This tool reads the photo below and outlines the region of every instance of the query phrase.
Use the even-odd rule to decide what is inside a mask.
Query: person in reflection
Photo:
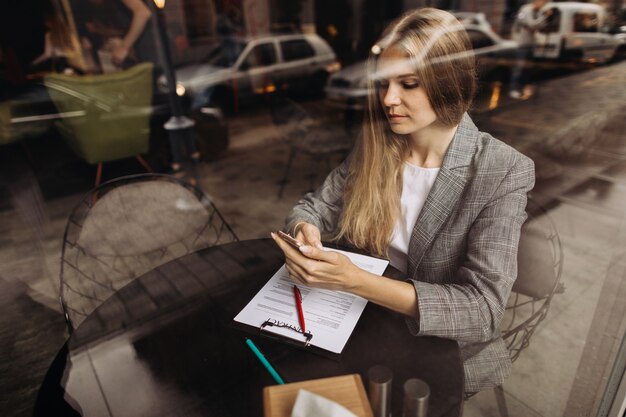
[[[74,2],[75,13],[82,36],[81,43],[85,51],[95,62],[99,62],[100,70],[107,72],[114,66],[126,68],[138,62],[157,62],[154,44],[151,31],[147,26],[151,16],[150,10],[142,0],[90,0],[86,1]]]
[[[511,71],[510,90],[509,95],[514,99],[527,98],[529,94],[523,91],[528,77],[528,71],[524,68],[533,55],[534,33],[545,26],[552,13],[552,9],[543,10],[543,8],[548,2],[548,0],[535,0],[530,4],[524,5],[519,11],[516,16],[513,28],[513,39],[518,42],[518,46],[515,63]]]
[[[466,392],[474,392],[501,384],[510,372],[509,353],[497,330],[517,272],[517,252],[521,226],[526,218],[527,193],[534,187],[534,164],[530,159],[488,134],[479,131],[467,114],[475,91],[475,61],[468,36],[460,23],[449,12],[428,8],[410,12],[389,25],[370,55],[370,91],[363,133],[348,159],[330,173],[321,187],[303,197],[288,215],[285,229],[305,244],[298,250],[271,234],[285,255],[287,268],[292,280],[309,286],[350,292],[406,316],[409,331],[415,335],[433,335],[458,341],[464,362]],[[391,265],[407,274],[406,281],[375,276],[357,267],[341,254],[322,250],[321,237],[343,242],[372,254],[389,258]]]
[[[44,49],[41,55],[34,59],[31,65],[31,71],[36,72],[49,72],[47,71],[62,72],[68,74],[82,74],[85,70],[85,66],[83,61],[80,56],[80,46],[77,38],[68,29],[65,21],[60,14],[53,10],[48,10],[44,17],[44,21],[46,28],[46,32],[44,36]]]

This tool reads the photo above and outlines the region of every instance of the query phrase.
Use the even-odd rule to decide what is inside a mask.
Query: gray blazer
[[[414,335],[431,335],[456,340],[460,346],[464,363],[466,392],[474,392],[501,384],[510,373],[511,364],[508,352],[498,330],[512,286],[517,275],[517,251],[521,226],[526,218],[527,193],[534,187],[534,165],[532,161],[509,146],[478,130],[466,113],[462,120],[444,158],[440,171],[419,215],[410,240],[408,256],[408,276],[415,286],[418,302],[419,317],[407,319],[408,328]],[[329,174],[322,186],[314,192],[304,196],[292,210],[287,219],[288,228],[300,221],[307,221],[318,226],[324,236],[331,234],[336,230],[342,211],[344,185],[348,166],[344,163]]]

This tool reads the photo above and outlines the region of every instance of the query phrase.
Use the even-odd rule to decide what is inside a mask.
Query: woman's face
[[[397,134],[406,135],[418,134],[435,122],[437,118],[421,82],[409,63],[406,55],[400,48],[392,47],[383,51],[378,61],[377,72],[377,84],[378,96],[383,106],[392,131]]]

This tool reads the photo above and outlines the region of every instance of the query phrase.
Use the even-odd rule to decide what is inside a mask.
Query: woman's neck
[[[446,152],[455,134],[458,124],[452,127],[432,125],[413,134],[408,136],[409,144],[409,154],[405,160],[414,165],[426,168],[436,168],[441,166]]]

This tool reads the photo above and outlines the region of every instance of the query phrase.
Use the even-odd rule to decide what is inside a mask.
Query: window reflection
[[[382,27],[417,2],[325,1],[167,0],[163,15],[178,85],[169,87],[163,72],[165,64],[154,14],[149,15],[126,54],[121,49],[133,20],[133,12],[120,0],[84,0],[40,2],[25,0],[0,17],[0,278],[56,305],[59,249],[63,222],[76,199],[94,185],[97,169],[74,151],[75,147],[67,138],[81,136],[90,146],[105,140],[104,153],[118,156],[106,162],[101,180],[145,171],[135,158],[138,151],[157,172],[173,173],[174,150],[165,123],[172,113],[167,96],[171,88],[177,89],[187,116],[194,121],[193,141],[200,154],[198,182],[216,201],[242,238],[264,237],[270,229],[280,228],[287,210],[345,158],[345,152],[318,160],[303,151],[291,158],[292,150],[301,143],[326,149],[334,137],[357,141],[367,112],[367,57]],[[592,416],[605,387],[623,331],[621,300],[615,296],[624,290],[622,269],[625,232],[626,170],[624,143],[625,64],[624,11],[594,4],[585,4],[599,9],[565,11],[570,2],[549,3],[552,14],[533,34],[532,55],[520,61],[528,81],[517,99],[510,96],[511,71],[518,62],[518,45],[511,38],[511,27],[522,1],[499,3],[494,0],[477,9],[462,2],[438,1],[440,7],[455,10],[468,31],[478,62],[480,87],[470,113],[480,127],[534,159],[537,176],[533,197],[547,211],[559,231],[564,250],[563,281],[567,291],[554,299],[550,312],[503,387],[519,408],[545,416],[566,416],[580,409]],[[143,63],[152,62],[151,87],[144,84],[120,88],[102,83],[95,99],[82,91],[67,110],[46,88],[45,80],[64,74],[81,86],[105,74],[122,76]],[[470,400],[464,414],[473,416],[492,406],[489,394]],[[125,135],[142,138],[142,146],[128,153],[116,152],[132,143]],[[150,91],[140,104],[128,104],[130,98]],[[283,102],[295,102],[300,112],[284,110]],[[126,130],[124,124],[140,119],[142,124]],[[283,120],[272,119],[279,109]]]
[[[246,43],[242,41],[231,41],[229,44],[222,43],[222,45],[215,47],[208,56],[207,63],[220,67],[230,67],[235,64],[239,56],[246,46]]]
[[[593,13],[576,13],[574,16],[574,32],[588,32],[592,33],[594,32],[598,32],[599,28],[599,20],[597,15]]]

